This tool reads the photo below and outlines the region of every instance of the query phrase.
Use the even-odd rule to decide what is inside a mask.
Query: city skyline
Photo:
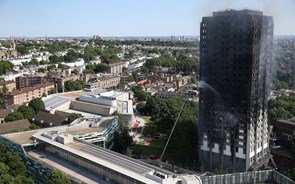
[[[197,1],[189,0],[182,1],[172,0],[164,0],[159,2],[154,0],[144,1],[127,0],[123,1],[96,1],[90,0],[86,2],[77,0],[69,1],[59,1],[55,0],[51,1],[40,1],[34,0],[28,1],[12,0],[14,1],[0,0],[0,20],[3,26],[0,32],[0,37],[43,37],[47,36],[51,37],[66,36],[86,36],[99,35],[104,37],[121,36],[172,36],[176,35],[193,36],[199,36],[199,25],[203,16],[211,16],[212,12],[224,9],[251,9],[263,11],[264,15],[269,15],[274,17],[275,26],[274,31],[274,35],[294,35],[295,31],[295,24],[290,23],[295,14],[292,8],[295,4],[293,0],[283,0],[279,2],[272,0],[251,0],[246,2],[242,0],[229,0],[223,1],[213,0],[209,2],[204,0]]]

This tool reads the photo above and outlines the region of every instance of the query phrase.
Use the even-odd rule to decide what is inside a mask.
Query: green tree
[[[23,115],[19,112],[17,111],[13,111],[15,112],[11,112],[5,117],[5,121],[8,122],[19,120],[20,120],[24,119]]]
[[[71,113],[68,117],[68,122],[70,123],[79,118],[83,117],[84,116],[80,113]]]
[[[7,152],[5,157],[5,161],[4,162],[8,165],[10,169],[9,170],[9,174],[15,177],[19,175],[24,176],[25,176],[26,172],[26,168],[24,163],[21,159],[16,153],[8,152]]]
[[[96,66],[95,64],[94,72],[97,73],[101,73],[106,71],[107,70],[107,66],[104,64],[97,64]]]
[[[56,93],[56,89],[55,88],[51,88],[48,92],[49,95],[54,94]]]
[[[67,55],[66,55],[63,57],[65,62],[72,62],[78,59],[78,53],[77,53],[72,49],[68,51]]]
[[[49,57],[49,61],[52,63],[56,63],[61,62],[61,60],[58,56],[54,55],[50,56]],[[63,60],[63,59],[62,58],[62,60]]]
[[[29,54],[29,50],[26,46],[22,45],[18,45],[17,44],[16,49],[20,55],[24,55]]]
[[[183,109],[181,113],[171,138],[164,156],[170,163],[178,165],[184,167],[189,167],[191,168],[195,166],[193,161],[197,156],[197,151],[194,145],[197,145],[197,133],[196,129],[197,117],[197,103],[188,101],[184,103],[180,98],[175,97],[162,100],[156,97],[149,97],[146,102],[146,111],[151,114],[151,120],[153,124],[147,126],[146,134],[152,134],[156,132],[164,133],[170,135],[173,126],[183,105]]]
[[[54,170],[50,173],[52,174],[50,175],[48,180],[48,184],[71,184],[71,183],[70,179],[61,172],[56,170]]]
[[[14,177],[12,176],[8,173],[3,173],[5,174],[0,175],[0,184],[14,184]]]
[[[189,57],[183,55],[179,55],[181,56],[177,57],[176,65],[176,69],[178,69],[178,70],[183,72],[185,74],[192,74],[194,72],[198,72],[198,62],[195,58]]]
[[[290,80],[291,75],[288,73],[288,71],[281,69],[277,69],[276,72],[277,75],[276,76],[277,79],[284,82],[288,84]]]
[[[86,84],[82,81],[77,79],[78,80],[73,81],[73,80],[66,81],[64,84],[65,91],[71,91],[80,90],[84,89],[85,85]]]
[[[8,167],[5,163],[1,162],[0,163],[0,175],[1,175],[8,172],[9,170],[9,165]]]
[[[29,65],[39,65],[39,63],[37,59],[34,58],[30,60]]]
[[[22,105],[18,107],[17,110],[19,112],[23,115],[24,119],[29,119],[29,120],[33,118],[34,118],[35,114],[35,111],[30,107],[26,105]]]
[[[34,98],[36,99],[32,99],[29,103],[28,106],[34,110],[36,114],[40,111],[45,111],[45,105],[43,101],[39,98]]]
[[[54,65],[49,65],[47,68],[48,71],[51,71],[57,67]]]
[[[10,62],[10,61],[0,60],[0,75],[6,74],[6,72],[14,71],[13,70],[14,65]]]
[[[132,137],[129,135],[128,130],[129,129],[124,129],[121,131],[116,131],[114,134],[113,142],[114,144],[114,151],[124,154],[126,154],[127,148],[131,145],[132,141]]]
[[[34,184],[34,180],[32,178],[20,175],[16,176],[14,180],[14,184]]]
[[[276,121],[278,119],[287,119],[295,116],[295,96],[287,96],[283,95],[279,97],[278,97],[275,99],[269,101],[269,107],[268,105],[269,111],[269,120],[272,122]]]
[[[146,92],[144,92],[142,87],[140,86],[135,86],[133,87],[132,88],[133,93],[134,91],[134,96],[140,101],[145,101],[147,99],[147,95]]]
[[[6,94],[8,91],[9,90],[5,84],[4,84],[1,91],[3,94]]]
[[[40,73],[45,73],[46,71],[46,69],[44,68],[39,68],[38,71]]]
[[[272,80],[273,84],[272,89],[276,90],[283,89],[289,89],[290,88],[288,84],[289,83],[287,83],[283,81],[281,81],[277,79],[274,79]]]
[[[41,128],[33,123],[31,125],[30,123],[29,130],[35,130]]]
[[[83,70],[83,73],[86,74],[95,74],[95,72],[94,71],[89,69],[87,69]]]
[[[1,154],[0,161],[0,184],[23,184],[21,183],[28,184],[33,184],[34,182],[31,178],[26,175],[26,168],[24,163],[22,159],[15,153],[8,151],[4,145],[0,143],[0,156]]]
[[[106,64],[110,64],[118,62],[119,60],[118,55],[117,57],[118,49],[116,48],[109,48],[105,50],[104,51],[101,56],[102,62]]]

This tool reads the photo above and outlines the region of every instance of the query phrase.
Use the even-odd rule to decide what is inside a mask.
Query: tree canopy
[[[34,110],[35,112],[36,115],[39,111],[45,111],[45,105],[43,101],[39,98],[34,98],[36,99],[32,99],[29,103],[28,106]]]
[[[142,87],[140,86],[135,86],[133,87],[132,88],[133,93],[134,91],[134,95],[137,99],[137,100],[141,101],[145,101],[147,97],[147,96],[146,92],[144,92]]]
[[[4,145],[0,143],[0,156],[1,154],[0,161],[0,184],[32,184],[34,183],[33,179],[27,176],[26,172],[26,168],[24,163],[20,157],[16,154],[8,151]]]
[[[191,57],[188,57],[182,54],[175,58],[169,55],[163,55],[157,58],[155,58],[147,60],[144,66],[148,69],[145,69],[150,72],[151,71],[156,71],[154,70],[158,67],[172,67],[179,71],[183,72],[185,74],[190,74],[198,71],[198,63],[196,59]]]
[[[69,80],[64,83],[64,88],[66,92],[69,91],[81,90],[84,89],[85,85],[86,84],[82,81],[77,79],[78,80],[73,81],[75,80]]]
[[[17,110],[19,112],[22,114],[24,119],[30,119],[34,118],[35,114],[35,111],[30,107],[26,105],[22,105],[18,107]]]
[[[14,71],[13,70],[14,65],[9,61],[4,60],[0,60],[0,75],[6,74],[6,72]]]
[[[83,117],[84,116],[80,113],[71,113],[68,117],[68,122],[70,123],[79,118]]]
[[[54,170],[50,173],[52,174],[50,175],[48,180],[48,184],[71,184],[71,180],[61,172],[56,170]]]
[[[197,152],[196,148],[197,142],[197,130],[196,126],[197,122],[197,109],[198,105],[197,103],[188,101],[184,106],[184,107],[171,138],[164,156],[170,162],[182,166],[186,166],[190,167],[194,166],[192,161],[197,158]],[[154,131],[149,133],[160,132],[169,135],[184,102],[179,98],[175,97],[166,99],[160,99],[156,97],[149,97],[145,103],[142,102],[138,111],[142,114],[147,115],[151,115],[151,120],[156,127],[147,127]]]
[[[283,95],[273,100],[270,100],[269,105],[269,120],[272,122],[276,121],[278,119],[286,119],[291,118],[295,116],[295,96],[289,96]]]
[[[8,122],[19,120],[20,120],[24,119],[23,115],[21,115],[23,114],[17,111],[13,111],[15,112],[11,112],[5,117],[5,121]]]

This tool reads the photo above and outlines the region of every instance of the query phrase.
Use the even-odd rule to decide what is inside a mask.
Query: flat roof
[[[43,164],[44,163],[48,166],[52,168],[54,168],[60,170],[73,178],[77,179],[78,181],[76,182],[83,182],[89,184],[96,184],[98,183],[103,184],[107,184],[108,182],[101,179],[99,176],[92,173],[86,171],[78,167],[76,167],[70,163],[61,159],[55,157],[42,152],[30,151],[26,153],[29,157],[34,159]]]
[[[82,93],[81,96],[86,96],[94,98],[98,98],[96,97],[98,94],[98,97],[111,97],[115,98],[127,92],[116,91],[112,90],[110,91],[95,91]]]
[[[83,91],[81,89],[80,91],[68,92],[64,93],[60,93],[57,95],[67,97],[73,99],[75,99],[79,97]]]
[[[67,133],[74,135],[89,134],[87,133],[99,132],[103,131],[112,121],[115,118],[104,118],[100,125],[98,126],[100,127],[92,127],[80,129],[68,130],[67,129]]]
[[[30,122],[26,119],[22,119],[24,120],[18,120],[6,123],[4,123],[0,124],[0,134],[3,133],[11,131],[16,129],[21,130],[29,127],[30,126]]]
[[[75,130],[70,130],[66,132],[73,135],[78,135],[90,133],[103,131],[105,128],[101,127],[97,127],[93,128],[94,127],[88,127],[90,128],[86,128]]]
[[[123,159],[121,155],[112,154],[111,152],[107,151],[104,149],[102,149],[99,147],[87,144],[80,142],[75,141],[72,143],[68,144],[69,147],[80,150],[86,153],[94,156],[98,158],[102,158],[107,161],[114,164],[119,165],[122,167],[127,168],[127,169],[140,174],[141,175],[145,175],[143,174],[147,173],[155,171],[152,169],[135,162],[132,162],[132,160],[124,158]]]
[[[123,174],[129,177],[134,178],[142,182],[152,184],[156,184],[160,183],[156,181],[147,177],[148,175],[152,175],[154,173],[155,169],[144,164],[139,161],[103,148],[90,144],[79,141],[74,140],[74,141],[65,145],[55,141],[47,138],[41,135],[45,132],[43,131],[39,131],[32,136],[40,141],[44,142],[57,147],[58,148],[79,156],[87,160],[111,169],[115,171]],[[173,173],[167,172],[164,174],[171,174]]]
[[[60,111],[68,113],[78,113],[82,114],[83,117],[88,118],[99,117],[103,117],[101,115],[90,113],[82,111],[71,109],[68,109],[64,110],[58,110]]]
[[[0,136],[2,136],[10,140],[11,140],[16,143],[21,145],[26,144],[34,143],[32,136],[39,131],[47,131],[59,129],[58,130],[65,128],[70,126],[66,125],[63,125],[65,126],[52,127],[40,129],[33,130],[20,132],[14,133],[3,134],[1,135]]]
[[[53,96],[48,97],[50,96],[46,97],[48,98],[43,99],[46,109],[46,110],[50,110],[58,107],[72,100],[69,98],[57,95],[55,95]]]
[[[14,133],[1,135],[4,137],[17,143],[21,145],[26,144],[33,143],[33,140],[31,139],[32,135],[38,132],[40,130],[35,130],[31,131],[22,132]]]

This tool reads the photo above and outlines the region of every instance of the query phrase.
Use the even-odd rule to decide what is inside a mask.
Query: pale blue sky
[[[34,36],[91,36],[95,34],[103,36],[160,36],[183,35],[199,35],[199,26],[202,16],[212,15],[212,12],[228,8],[241,9],[247,8],[265,11],[264,14],[274,16],[275,26],[275,34],[280,35],[295,35],[295,0],[0,0],[0,37],[21,36],[25,36],[29,37]]]

